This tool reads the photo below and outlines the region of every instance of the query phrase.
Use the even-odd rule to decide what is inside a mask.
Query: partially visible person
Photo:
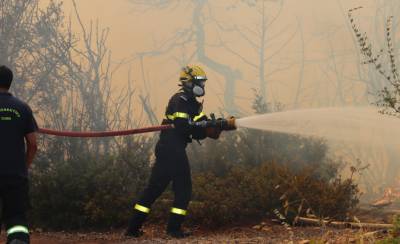
[[[7,66],[0,66],[0,164],[0,200],[2,204],[2,217],[1,222],[5,225],[7,234],[7,244],[24,244],[30,242],[26,213],[29,205],[28,182],[28,170],[32,163],[37,151],[37,145],[36,132],[38,128],[34,117],[32,111],[28,105],[12,95],[9,91],[13,80],[13,73]]]

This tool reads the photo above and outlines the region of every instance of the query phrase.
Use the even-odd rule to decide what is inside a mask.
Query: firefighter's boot
[[[181,214],[171,213],[170,216],[167,228],[167,235],[168,235],[174,238],[184,238],[188,237],[193,234],[191,233],[182,231],[181,226],[184,220],[185,216]]]
[[[133,237],[139,237],[143,235],[144,234],[141,228],[147,217],[150,210],[149,208],[136,204],[135,207],[135,212],[131,219],[130,219],[128,228],[125,234],[126,236]]]
[[[130,220],[128,228],[125,234],[126,236],[133,237],[139,237],[143,235],[143,230],[142,232],[141,228],[147,217],[147,214],[139,212],[136,212]]]
[[[8,236],[7,244],[28,244],[30,243],[29,236],[30,235],[18,234],[15,234]]]
[[[193,234],[190,232],[185,232],[181,230],[177,230],[179,231],[167,231],[167,235],[168,235],[173,238],[180,239],[189,237]]]
[[[25,226],[21,225],[15,225],[7,230],[7,244],[29,244],[30,242],[29,230]]]

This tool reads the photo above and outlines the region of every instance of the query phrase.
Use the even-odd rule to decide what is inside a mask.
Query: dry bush
[[[342,180],[336,176],[331,179],[316,177],[317,168],[305,168],[301,170],[292,170],[285,165],[274,163],[265,163],[255,167],[233,166],[223,178],[211,173],[204,173],[196,174],[194,178],[194,200],[191,206],[191,219],[193,223],[202,223],[208,226],[219,226],[234,223],[248,223],[268,216],[276,218],[273,213],[276,209],[284,215],[291,224],[296,216],[306,214],[307,208],[320,217],[345,218],[347,213],[357,204],[357,186],[350,180]]]
[[[132,210],[132,204],[146,183],[150,169],[148,162],[150,161],[149,152],[151,145],[145,138],[141,144],[132,145],[132,150],[125,150],[114,156],[95,157],[89,154],[82,155],[76,160],[61,161],[54,163],[38,162],[31,174],[31,203],[32,207],[31,220],[35,226],[55,230],[106,228],[122,226],[126,224]]]

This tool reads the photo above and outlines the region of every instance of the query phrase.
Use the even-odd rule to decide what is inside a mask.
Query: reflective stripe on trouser
[[[174,208],[171,208],[171,213],[178,214],[176,215],[181,215],[185,216],[187,214],[187,210],[176,208],[172,207]]]
[[[171,211],[167,227],[167,231],[179,231],[181,230],[181,226],[186,216],[185,216],[187,211],[182,209],[174,208],[172,208]]]
[[[137,204],[136,204],[134,208],[135,210],[148,214],[150,212],[150,208],[148,208],[144,206]]]
[[[22,233],[29,234],[29,231],[27,227],[19,225],[11,227],[7,231],[7,235],[9,235],[17,233]]]
[[[181,230],[181,228],[182,224],[185,219],[186,216],[181,214],[175,213],[171,211],[171,213],[170,213],[167,227],[167,231],[177,231]]]
[[[134,214],[132,216],[129,222],[128,231],[128,232],[133,233],[137,232],[141,227],[150,212],[150,208],[144,206],[140,204],[135,204],[134,209],[136,210]]]

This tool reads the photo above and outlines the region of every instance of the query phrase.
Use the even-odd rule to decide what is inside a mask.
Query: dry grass
[[[146,234],[142,237],[138,239],[128,239],[123,236],[122,231],[118,231],[106,233],[67,233],[63,232],[43,233],[33,232],[32,243],[49,244],[90,244],[94,243],[111,244],[122,243],[120,244],[139,243],[301,243],[308,240],[311,243],[355,243],[358,239],[360,243],[373,243],[377,240],[374,238],[368,238],[364,236],[366,231],[347,229],[338,229],[318,227],[292,227],[292,233],[288,232],[286,227],[270,223],[264,223],[261,228],[245,227],[232,228],[215,231],[198,229],[194,229],[194,233],[193,237],[182,240],[169,239],[164,233],[163,226],[148,226],[145,228]],[[4,239],[3,235],[0,240]]]

